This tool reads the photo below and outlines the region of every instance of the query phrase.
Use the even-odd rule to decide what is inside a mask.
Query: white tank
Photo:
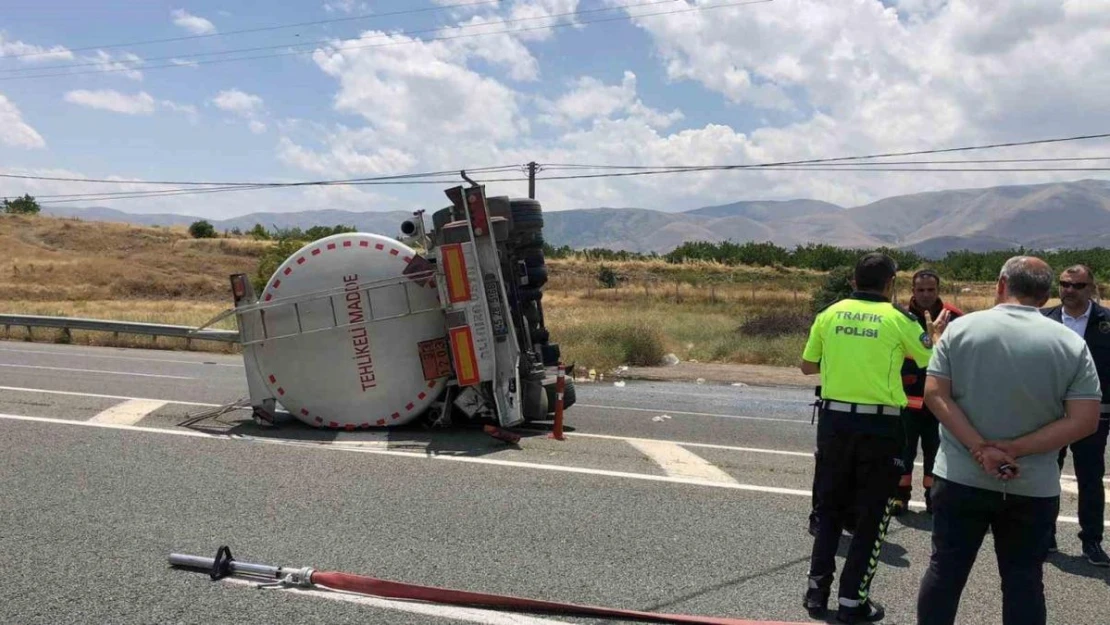
[[[351,233],[331,236],[307,245],[287,259],[277,270],[260,297],[269,306],[264,312],[267,337],[274,337],[261,344],[258,355],[259,372],[280,403],[299,420],[317,427],[351,429],[402,425],[419,416],[442,391],[450,373],[444,316],[434,281],[426,274],[416,279],[407,276],[417,270],[431,270],[412,248],[391,238],[367,233]],[[330,291],[323,298],[310,296]]]

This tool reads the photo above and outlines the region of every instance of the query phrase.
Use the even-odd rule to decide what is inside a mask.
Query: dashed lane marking
[[[160,363],[177,364],[185,364],[203,366],[213,366],[243,368],[243,363],[224,363],[209,361],[154,358],[148,358],[133,356],[125,356],[94,353],[90,353],[86,350],[74,350],[62,351],[40,350],[5,348],[0,347],[0,352],[31,354],[50,356],[86,358]]]
[[[204,407],[223,407],[225,404],[171,400],[164,400],[117,395],[91,393],[34,388],[4,386],[0,386],[0,390],[5,391],[50,394],[66,396],[87,397],[109,399],[155,401],[163,401],[168,403],[191,406]]]
[[[166,405],[166,401],[156,400],[131,399],[118,404],[107,409],[90,418],[90,422],[126,425],[134,425],[151,413]]]
[[[751,416],[743,415],[729,415],[725,414],[696,412],[672,410],[652,409],[618,406],[575,403],[576,407],[622,411],[646,412],[656,414],[664,413],[678,415],[698,416],[744,420],[779,422],[791,423],[799,425],[811,426],[810,421],[803,419],[795,419]]]
[[[657,463],[668,476],[693,478],[723,483],[738,483],[734,478],[716,466],[690,451],[674,443],[663,441],[648,441],[639,439],[626,441],[631,445]]]
[[[5,364],[0,364],[1,367],[27,369],[87,373],[154,378],[185,380],[195,380],[196,378],[185,376],[180,376],[157,374],[90,369],[54,367],[35,365]]]
[[[438,460],[473,464],[498,466],[656,482],[795,496],[811,499],[812,495],[810,490],[716,481],[707,479],[643,474],[628,472],[516,461],[463,455],[435,454],[358,446],[322,444],[318,442],[307,442],[238,435],[215,434],[186,429],[169,429],[42,417],[0,414],[0,420],[42,423],[60,425],[92,427],[234,442],[251,442],[321,450],[361,453],[424,460]],[[1077,517],[1059,516],[1057,521],[1078,525]],[[924,502],[911,501],[910,506],[920,509],[924,507]],[[1105,525],[1110,527],[1110,521],[1105,521]]]

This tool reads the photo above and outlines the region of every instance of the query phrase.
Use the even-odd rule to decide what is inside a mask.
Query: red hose
[[[496,608],[532,612],[546,612],[566,615],[611,617],[669,623],[701,625],[806,625],[801,623],[744,620],[732,618],[655,613],[530,599],[511,596],[463,591],[395,582],[339,572],[313,572],[310,582],[327,588],[375,596],[474,607]]]

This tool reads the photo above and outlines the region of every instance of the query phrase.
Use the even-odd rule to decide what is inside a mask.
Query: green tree
[[[260,223],[256,223],[255,226],[247,233],[250,237],[256,240],[270,240],[270,234]]]
[[[831,270],[819,286],[814,291],[811,302],[811,310],[815,313],[833,303],[849,296],[854,291],[851,282],[854,272],[853,267],[841,266]]]
[[[190,235],[194,238],[215,238],[217,235],[215,228],[212,224],[205,220],[199,220],[191,224],[189,228]]]
[[[598,272],[597,278],[603,287],[608,288],[616,288],[619,279],[613,269],[606,265],[602,264]]]
[[[5,214],[25,214],[32,215],[37,214],[41,211],[41,207],[34,197],[26,194],[22,197],[18,197],[13,200],[4,199],[2,204]]]

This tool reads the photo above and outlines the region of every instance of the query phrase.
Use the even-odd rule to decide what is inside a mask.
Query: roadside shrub
[[[831,270],[818,287],[814,290],[811,301],[811,311],[815,313],[835,302],[850,296],[853,291],[851,283],[854,272],[852,267],[842,266]]]
[[[815,316],[807,312],[779,310],[779,311],[757,314],[746,321],[737,329],[741,334],[748,337],[777,337],[800,334],[807,334]]]

